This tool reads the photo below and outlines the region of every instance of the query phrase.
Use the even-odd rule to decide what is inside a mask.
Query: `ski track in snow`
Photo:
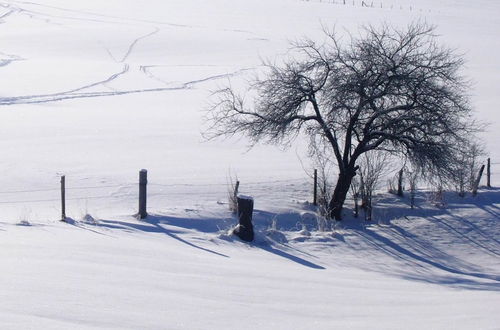
[[[21,57],[16,55],[8,54],[1,52],[0,53],[0,67],[3,67],[8,65],[15,61],[20,61],[25,60]]]
[[[0,16],[0,20],[3,20],[16,12],[18,11],[16,10],[11,10],[6,13]],[[1,23],[6,23],[4,22],[0,22]]]
[[[157,27],[156,26],[154,31],[142,36],[135,39],[129,46],[126,52],[123,56],[119,63],[121,63],[125,62],[132,52],[134,48],[137,44],[138,42],[151,36],[159,32],[161,30]]]
[[[104,46],[106,51],[112,60],[116,63],[125,63],[123,68],[120,72],[118,72],[103,80],[97,81],[71,90],[54,93],[5,97],[0,97],[0,105],[29,104],[44,103],[83,98],[105,97],[152,92],[160,92],[173,91],[193,88],[197,84],[230,77],[235,76],[241,73],[253,69],[242,69],[234,72],[215,75],[181,83],[177,86],[167,87],[145,88],[140,88],[124,90],[117,90],[107,85],[130,71],[130,65],[124,62],[126,62],[140,42],[162,31],[158,26],[153,26],[153,31],[135,38],[128,46],[124,54],[119,58],[113,54],[111,50]],[[61,16],[30,10],[7,3],[0,3],[0,6],[9,10],[6,14],[0,16],[0,20],[13,14],[17,13],[26,14],[33,19],[40,19],[45,16],[44,22],[48,23],[61,25],[46,18],[81,20],[97,23],[113,23],[128,24],[132,21],[141,26],[153,24],[171,25],[171,26],[187,28],[204,28],[194,26],[152,21],[131,19],[67,9],[63,8],[24,1],[10,1],[13,3],[24,5],[38,6],[42,8],[54,9],[59,11],[75,13],[86,17]],[[149,78],[160,83],[165,86],[171,86],[176,82],[169,82],[153,74],[148,68],[159,66],[157,65],[139,65],[139,70]],[[78,92],[98,86],[105,86],[112,91],[102,91],[79,93]],[[13,61],[23,59],[19,57],[8,56],[12,58],[4,59],[0,59],[0,67],[8,65]],[[224,29],[224,31],[239,33],[254,33],[237,29],[232,30]],[[94,17],[100,17],[108,19],[97,19]],[[208,66],[200,64],[199,66]]]
[[[159,67],[156,65],[141,65],[139,69],[144,74],[149,78],[160,82],[163,84],[167,85],[171,85],[172,83],[161,78],[153,74],[149,69],[155,67]]]
[[[202,26],[179,24],[168,22],[144,20],[139,19],[127,18],[117,16],[101,14],[78,10],[74,10],[61,7],[46,5],[33,2],[11,0],[11,3],[16,3],[22,5],[36,6],[42,8],[56,10],[67,13],[74,13],[83,17],[62,15],[57,15],[30,10],[22,9],[18,7],[15,7],[16,9],[37,15],[60,19],[84,21],[99,23],[116,24],[122,24],[139,23],[144,26],[153,24],[158,25],[165,25],[174,27],[191,28],[207,28]],[[12,4],[0,4],[0,6],[7,7],[14,7]]]
[[[206,29],[211,28],[207,26],[199,25],[191,25],[168,22],[120,17],[119,16],[107,15],[78,10],[74,10],[61,7],[46,5],[33,2],[11,0],[10,3],[0,3],[0,6],[7,8],[13,8],[14,11],[24,12],[33,15],[43,16],[53,18],[71,20],[85,21],[97,23],[118,24],[125,24],[127,25],[131,23],[139,24],[143,26],[158,25],[162,25],[181,28],[200,29]],[[69,16],[65,15],[57,15],[24,9],[20,7],[12,5],[12,3],[23,5],[37,6],[41,8],[53,9],[54,10],[81,15],[82,17]],[[219,31],[257,35],[252,31],[238,29],[215,29]]]
[[[124,69],[118,73],[114,74],[108,78],[104,80],[87,85],[68,91],[56,93],[37,95],[31,95],[11,97],[0,97],[0,105],[30,104],[54,102],[72,99],[115,96],[152,92],[161,92],[183,90],[190,89],[199,84],[207,82],[226,78],[234,76],[251,69],[242,69],[232,73],[216,75],[203,78],[182,83],[180,85],[172,87],[164,87],[140,89],[122,90],[107,92],[96,92],[76,93],[76,92],[93,87],[106,84],[111,82],[120,76],[128,72],[129,68],[127,64],[125,64]]]

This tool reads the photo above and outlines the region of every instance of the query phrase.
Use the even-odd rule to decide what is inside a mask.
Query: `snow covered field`
[[[204,141],[200,133],[204,128],[204,110],[211,90],[259,68],[261,59],[285,55],[289,41],[304,36],[321,38],[321,25],[336,26],[339,31],[355,31],[360,25],[387,22],[401,27],[417,18],[436,25],[442,41],[462,51],[467,61],[466,74],[473,80],[472,100],[478,117],[490,125],[482,137],[493,161],[500,163],[500,127],[497,98],[500,67],[500,4],[494,1],[428,0],[375,1],[373,8],[362,7],[360,1],[347,4],[292,0],[203,0],[87,1],[38,0],[28,1],[0,1],[0,148],[2,152],[0,190],[0,329],[315,329],[352,328],[401,329],[500,329],[500,189],[482,190],[477,198],[458,199],[450,193],[446,209],[435,207],[422,192],[416,210],[409,210],[408,201],[380,195],[375,212],[376,224],[364,227],[349,219],[334,231],[315,232],[317,219],[305,201],[311,199],[311,183],[303,169],[310,170],[301,140],[284,152],[273,146],[259,146],[247,152],[245,140]],[[226,206],[228,171],[238,174],[243,192],[256,197],[257,242],[245,245],[226,234],[235,221]],[[137,172],[143,167],[149,169],[149,219],[143,223],[131,217],[137,210]],[[67,175],[68,215],[75,220],[68,224],[59,222],[59,175]],[[500,185],[500,165],[493,165],[493,185]]]

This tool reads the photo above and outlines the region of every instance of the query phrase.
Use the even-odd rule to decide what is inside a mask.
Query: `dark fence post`
[[[147,216],[147,170],[143,169],[139,172],[139,212],[138,214],[140,219],[145,219]]]
[[[236,181],[236,183],[234,189],[234,198],[236,201],[238,193],[240,184],[240,181]]]
[[[252,218],[254,203],[254,201],[252,197],[242,195],[238,195],[237,198],[238,211],[239,225],[234,229],[233,234],[237,235],[241,239],[245,241],[250,242],[254,240],[254,234],[252,222]]]
[[[313,205],[316,206],[318,205],[317,200],[317,185],[318,181],[317,170],[316,168],[314,171],[314,182],[313,195],[314,193],[313,200]]]
[[[401,169],[398,174],[398,186],[397,195],[401,197],[403,196],[403,176],[404,168],[401,168]]]
[[[61,177],[61,182],[60,180],[61,186],[61,221],[65,221],[66,219],[66,212],[65,193],[65,175],[64,175],[62,176]]]
[[[487,187],[490,188],[491,188],[491,161],[489,157],[487,160]]]
[[[480,181],[485,167],[484,163],[481,167],[476,180],[474,184],[473,191],[473,196],[476,196]]]

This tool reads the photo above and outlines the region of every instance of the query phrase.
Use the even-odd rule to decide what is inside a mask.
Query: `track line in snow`
[[[130,68],[128,64],[124,64],[123,68],[121,71],[111,75],[111,76],[106,79],[93,83],[65,92],[66,93],[72,93],[87,89],[101,85],[104,85],[111,82],[121,76],[125,74],[129,71]]]
[[[15,61],[18,61],[22,59],[0,59],[0,67],[3,67],[8,65]]]
[[[187,89],[191,88],[194,85],[210,81],[233,77],[245,72],[255,70],[255,68],[245,68],[236,71],[232,73],[228,73],[211,76],[204,78],[183,83],[184,88]],[[170,86],[176,82],[173,81],[167,81],[153,74],[149,69],[156,67],[169,67],[168,65],[164,66],[154,65],[147,66],[142,65],[144,66],[140,66],[140,71],[142,72],[151,79],[156,80],[168,86]],[[187,67],[197,67],[195,66],[184,66]]]
[[[122,58],[119,62],[122,63],[129,57],[137,43],[144,39],[145,39],[159,32],[161,30],[157,27],[155,27],[155,30],[149,33],[139,37],[134,40],[129,46],[126,52]]]
[[[20,56],[8,54],[6,53],[0,52],[0,67],[6,66],[10,64],[15,61],[21,61],[25,59],[21,57]]]
[[[235,28],[220,28],[205,26],[203,25],[183,24],[161,21],[139,19],[108,15],[84,11],[69,9],[61,7],[46,5],[33,2],[12,0],[11,2],[20,5],[33,6],[37,6],[41,8],[53,9],[58,11],[80,15],[80,17],[60,15],[31,10],[15,6],[11,4],[7,4],[5,5],[18,11],[28,14],[32,18],[36,18],[33,16],[43,16],[55,19],[72,20],[85,21],[99,23],[113,24],[130,25],[131,23],[144,26],[145,25],[149,26],[153,25],[155,26],[160,25],[180,28],[195,29],[210,29],[225,32],[240,33],[259,36],[257,33],[247,30]],[[49,23],[53,23],[50,20]]]
[[[120,72],[111,76],[107,79],[71,90],[63,92],[37,95],[31,95],[0,98],[0,105],[29,104],[46,103],[74,99],[78,99],[110,96],[114,96],[152,92],[160,92],[184,90],[193,88],[195,85],[209,81],[222,79],[234,76],[246,71],[254,69],[242,69],[232,73],[216,75],[196,80],[185,82],[177,86],[169,87],[162,87],[154,88],[111,91],[107,92],[106,91],[98,92],[76,93],[98,85],[103,85],[112,81],[129,70],[129,66],[125,63],[124,69]]]
[[[149,69],[153,67],[159,67],[157,66],[147,66],[141,65],[139,70],[149,78],[160,82],[165,85],[169,86],[173,83],[168,81],[167,81],[153,74]]]
[[[96,13],[80,10],[76,10],[60,7],[25,1],[20,1],[12,0],[11,2],[19,5],[36,6],[42,8],[50,9],[68,13],[78,14],[75,16],[58,15],[36,11],[14,6],[8,3],[7,6],[16,8],[27,13],[34,15],[46,16],[46,17],[70,20],[85,21],[99,23],[130,25],[130,23],[135,23],[143,25],[165,25],[174,27],[189,28],[208,28],[203,26],[180,24],[168,22],[147,20],[130,18]]]
[[[35,95],[22,96],[12,97],[8,97],[0,98],[0,105],[22,104],[25,103],[37,103],[50,102],[50,99],[56,100],[60,97],[71,95],[75,95],[74,93],[87,89],[108,83],[116,79],[120,76],[124,74],[129,71],[129,64],[124,64],[123,68],[120,72],[113,74],[109,77],[105,79],[86,85],[67,91],[59,93],[55,93]],[[101,94],[99,91],[95,93],[89,93],[89,95],[95,94],[97,95]],[[32,102],[37,99],[40,100],[45,100],[40,102]],[[22,102],[26,100],[29,102]]]
[[[19,11],[17,10],[13,9],[4,14],[0,16],[0,21],[1,21],[0,23],[6,23],[2,21],[4,20],[4,19],[8,17],[17,12]]]

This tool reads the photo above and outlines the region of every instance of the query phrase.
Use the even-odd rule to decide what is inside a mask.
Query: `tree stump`
[[[252,197],[242,195],[238,195],[237,198],[239,225],[233,230],[233,234],[234,234],[244,241],[250,242],[254,240],[254,233],[253,229],[252,218],[254,202]]]

